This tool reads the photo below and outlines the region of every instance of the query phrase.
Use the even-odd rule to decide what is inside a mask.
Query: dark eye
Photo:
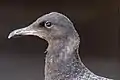
[[[50,28],[52,25],[52,23],[48,21],[46,21],[45,26],[45,27]]]
[[[50,28],[52,25],[52,23],[48,21],[44,21],[40,23],[39,26],[44,27]]]

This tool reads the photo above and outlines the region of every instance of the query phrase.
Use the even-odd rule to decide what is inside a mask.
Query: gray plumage
[[[29,26],[21,29],[15,30],[9,34],[8,38],[10,38],[16,35],[32,35],[37,36],[41,38],[46,40],[48,43],[49,44],[47,50],[46,48],[47,55],[46,53],[45,64],[45,80],[113,80],[111,79],[106,78],[99,76],[98,76],[93,73],[88,69],[85,66],[82,62],[78,54],[79,45],[80,41],[80,39],[77,32],[76,31],[73,24],[67,17],[62,14],[55,12],[51,12],[51,13],[44,15],[43,16],[39,18]]]

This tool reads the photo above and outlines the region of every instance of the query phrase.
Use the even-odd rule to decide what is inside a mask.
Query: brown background
[[[44,80],[44,59],[45,55],[44,52],[47,46],[47,42],[38,38],[39,37],[29,36],[24,36],[20,38],[13,38],[9,40],[7,38],[8,35],[12,30],[20,28],[27,26],[37,19],[39,17],[46,13],[48,13],[54,11],[60,12],[68,16],[74,24],[77,30],[81,37],[80,51],[80,55],[84,63],[90,70],[99,75],[107,77],[113,78],[116,80],[120,80],[120,1],[114,0],[72,0],[74,1],[68,0],[36,0],[31,1],[29,0],[22,0],[18,1],[16,0],[12,1],[3,0],[5,1],[0,1],[0,80]]]

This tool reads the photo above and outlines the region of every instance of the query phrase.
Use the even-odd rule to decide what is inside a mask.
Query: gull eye
[[[38,26],[42,27],[51,28],[52,24],[52,23],[48,21],[44,21],[38,24],[40,25]]]
[[[52,25],[52,23],[48,21],[46,21],[45,26],[45,27],[50,28]]]

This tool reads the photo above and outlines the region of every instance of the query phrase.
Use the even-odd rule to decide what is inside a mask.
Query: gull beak
[[[9,39],[15,36],[28,35],[33,35],[38,31],[36,31],[31,27],[33,26],[29,26],[27,27],[15,30],[10,33],[8,37]]]

